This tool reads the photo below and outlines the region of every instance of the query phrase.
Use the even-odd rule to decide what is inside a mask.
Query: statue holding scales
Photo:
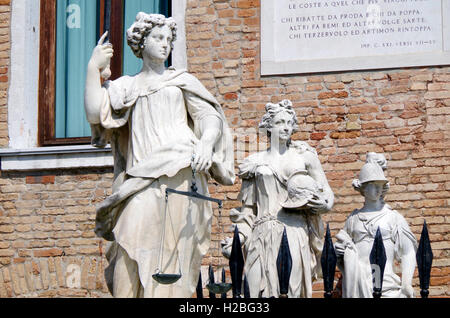
[[[101,83],[101,74],[108,66],[113,54],[112,45],[103,43],[107,34],[103,35],[93,53],[88,66],[85,94],[85,108],[88,120],[92,128],[92,142],[94,146],[103,147],[110,141],[114,157],[114,171],[113,194],[97,206],[96,234],[112,242],[107,254],[109,265],[105,272],[106,280],[111,293],[116,297],[191,297],[198,282],[201,260],[209,249],[212,217],[211,202],[183,196],[165,196],[165,189],[170,188],[179,191],[187,191],[191,183],[195,183],[199,193],[208,194],[207,180],[211,177],[221,184],[230,185],[234,183],[233,143],[225,116],[218,102],[195,77],[184,71],[164,67],[176,38],[176,25],[173,19],[157,14],[148,14],[140,12],[127,32],[128,43],[135,55],[143,60],[143,68],[139,74]],[[181,278],[171,285],[161,284],[151,276],[157,271],[177,274],[181,271]]]

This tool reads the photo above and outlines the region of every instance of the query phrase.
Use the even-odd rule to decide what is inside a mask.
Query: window
[[[84,87],[87,63],[103,29],[106,0],[41,0],[39,83],[39,110],[38,137],[40,146],[46,146],[90,143],[90,127],[85,117],[84,110]],[[126,41],[126,30],[133,22],[138,11],[160,13],[167,16],[170,11],[170,0],[111,0],[111,18],[110,41],[114,46],[115,53],[111,66],[112,75],[111,79],[115,79],[123,75],[135,75],[142,66],[142,61],[134,56]]]

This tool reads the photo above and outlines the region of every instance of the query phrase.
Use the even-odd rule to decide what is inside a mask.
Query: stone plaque
[[[363,69],[371,69],[450,64],[450,5],[448,0],[275,0],[261,0],[261,43],[262,75],[321,72]]]

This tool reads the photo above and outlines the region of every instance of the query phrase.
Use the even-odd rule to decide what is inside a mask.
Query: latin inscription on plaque
[[[448,1],[434,0],[339,0],[335,1],[323,0],[262,0],[261,17],[262,63],[263,74],[301,73],[339,70],[450,64],[448,19],[450,15]]]

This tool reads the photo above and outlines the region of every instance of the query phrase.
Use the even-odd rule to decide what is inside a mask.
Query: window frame
[[[55,99],[56,93],[55,89],[56,71],[56,0],[40,0],[40,30],[39,41],[40,45],[39,54],[39,73],[38,114],[38,145],[42,147],[47,146],[76,145],[90,144],[92,137],[60,138],[55,138]],[[115,55],[111,62],[111,80],[119,78],[122,72],[123,15],[124,5],[122,0],[111,0],[111,26],[109,38],[114,47]],[[105,0],[100,0],[100,30],[104,30],[104,14]]]

